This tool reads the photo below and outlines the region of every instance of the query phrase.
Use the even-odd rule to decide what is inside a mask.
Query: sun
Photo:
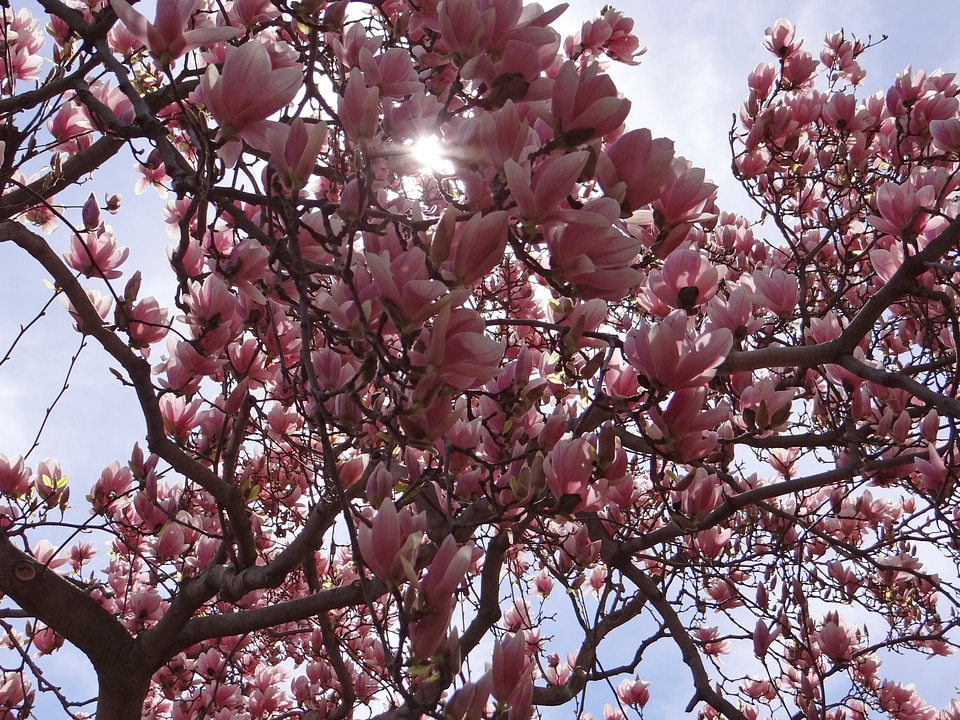
[[[421,137],[410,144],[409,151],[416,159],[422,171],[445,176],[454,175],[456,171],[451,158],[452,154],[450,148],[437,136],[432,135]]]

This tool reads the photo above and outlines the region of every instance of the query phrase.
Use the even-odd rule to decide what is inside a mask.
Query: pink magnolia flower
[[[606,703],[603,708],[603,720],[624,720],[625,716],[621,710],[608,703]]]
[[[62,206],[56,204],[51,196],[45,201],[32,206],[25,211],[22,217],[29,222],[40,228],[44,234],[51,234],[59,225],[59,215],[63,210]],[[35,176],[31,181],[37,178]]]
[[[646,324],[629,332],[624,344],[624,355],[634,368],[651,382],[673,390],[703,385],[715,375],[716,369],[725,359],[732,346],[733,340],[732,334],[725,328],[712,329],[695,338],[691,336],[687,328],[687,312],[676,309],[660,322],[652,326]]]
[[[829,659],[835,663],[849,660],[852,653],[857,643],[855,636],[855,630],[844,627],[840,622],[836,613],[830,613],[817,634],[817,644],[819,648]]]
[[[676,158],[671,169],[671,175],[653,203],[659,234],[651,248],[657,258],[665,258],[684,242],[690,229],[694,224],[717,216],[709,209],[716,195],[717,186],[705,180],[705,170],[696,168],[682,158]]]
[[[410,575],[420,546],[426,519],[424,514],[415,515],[407,509],[398,512],[392,499],[386,497],[374,516],[370,525],[361,524],[358,530],[358,543],[363,561],[376,577],[386,583],[394,585],[398,584],[406,577]]]
[[[683,490],[674,490],[671,494],[671,499],[685,517],[695,523],[702,521],[705,517],[722,503],[724,496],[724,487],[722,482],[716,474],[710,473],[705,469],[701,467],[692,472],[692,479]]]
[[[888,90],[886,94],[886,108],[894,116],[901,115],[921,97],[924,92],[927,75],[923,69],[914,73],[911,66],[907,66],[897,77],[894,83]]]
[[[261,306],[266,303],[266,299],[258,286],[273,279],[269,266],[270,252],[261,242],[252,238],[245,238],[230,249],[228,256],[217,261],[217,269],[221,274],[238,292],[241,305],[245,299]],[[243,314],[243,306],[238,311]]]
[[[748,427],[762,432],[767,430],[782,431],[786,429],[790,415],[791,405],[796,393],[795,388],[789,388],[782,390],[776,390],[776,384],[773,378],[766,376],[745,388],[740,395],[741,411]]]
[[[729,528],[722,529],[718,526],[714,526],[696,533],[694,537],[695,545],[696,549],[703,558],[708,559],[714,559],[718,558],[727,546],[732,536],[732,530]]]
[[[598,157],[597,178],[606,195],[617,200],[625,213],[629,214],[647,205],[657,198],[661,190],[671,180],[674,155],[674,142],[665,138],[653,139],[649,129],[638,129],[626,133],[620,137]]]
[[[649,289],[667,304],[674,308],[690,311],[711,299],[719,288],[719,281],[725,276],[726,268],[712,265],[708,259],[694,249],[686,248],[672,252],[667,258],[661,270],[651,270],[649,277]]]
[[[773,642],[779,634],[780,630],[777,626],[772,631],[762,619],[757,621],[753,634],[754,653],[757,657],[762,659],[767,653]]]
[[[96,290],[92,289],[85,289],[85,292],[91,304],[97,312],[101,320],[105,320],[109,313],[113,303],[112,297],[108,295],[103,295]],[[73,319],[74,329],[80,332],[84,332],[84,326],[79,314],[70,302],[65,295],[61,295],[61,301]]]
[[[554,82],[542,72],[548,71],[555,46],[551,44],[541,49],[531,42],[511,38],[504,45],[502,54],[496,55],[489,53],[476,56],[464,64],[461,74],[466,78],[489,89],[483,97],[483,105],[492,110],[502,106],[507,100],[530,102],[548,99]]]
[[[227,348],[230,365],[237,374],[247,380],[253,386],[264,386],[275,379],[275,373],[271,361],[266,358],[260,347],[260,343],[253,338],[248,338],[241,343],[230,343]]]
[[[54,458],[44,458],[38,465],[35,473],[31,479],[34,487],[41,499],[47,502],[49,507],[53,507],[58,504],[65,495],[69,496],[68,477],[63,475],[60,464]],[[42,540],[37,547],[46,547],[45,542],[48,546],[50,541]]]
[[[224,329],[224,335],[229,336],[234,325],[238,321],[239,306],[237,298],[218,275],[210,274],[202,282],[190,281],[187,302],[191,312],[186,316],[187,323],[193,328],[196,337],[211,330]]]
[[[132,473],[129,468],[121,466],[115,460],[103,470],[100,477],[87,496],[87,500],[91,503],[91,512],[95,514],[122,507],[130,503],[127,495],[134,487]]]
[[[567,61],[561,68],[554,81],[551,109],[557,135],[571,145],[579,145],[597,137],[601,137],[618,129],[626,118],[630,109],[630,101],[619,96],[615,83],[608,75],[600,73],[600,67],[595,63],[581,72],[573,61]]]
[[[492,674],[488,671],[481,676],[476,682],[467,681],[460,689],[456,690],[445,704],[443,716],[455,720],[481,720],[485,715],[486,706],[490,695],[492,682]]]
[[[579,498],[574,506],[563,508],[569,512],[577,512],[585,509],[596,510],[600,504],[600,497],[594,484],[590,482],[594,472],[594,465],[590,446],[584,437],[559,440],[543,462],[543,473],[549,488],[558,502],[566,502],[565,498],[571,497],[575,500]]]
[[[7,93],[13,93],[17,81],[31,81],[38,78],[40,69],[44,61],[43,57],[39,54],[44,42],[44,34],[39,21],[32,16],[28,9],[22,8],[14,13],[8,8],[3,11],[3,39],[4,47],[2,60],[0,60],[0,89]]]
[[[484,8],[474,0],[444,0],[437,5],[437,19],[442,40],[458,64],[462,64],[487,48],[480,45],[488,26],[495,22],[497,12],[495,8]]]
[[[364,76],[359,68],[354,68],[351,72],[342,96],[338,96],[338,116],[344,131],[350,139],[362,145],[371,142],[376,134],[379,122],[381,104],[380,99],[380,93],[377,87],[367,87]]]
[[[463,284],[472,284],[481,279],[503,261],[509,233],[508,226],[509,215],[502,210],[484,214],[477,213],[466,222],[455,222],[453,212],[447,213],[438,225],[430,248],[432,258],[443,263],[443,267]]]
[[[725,639],[721,639],[720,633],[718,627],[710,627],[702,626],[695,629],[692,634],[701,645],[704,652],[710,655],[719,655],[729,653],[731,646],[730,640]]]
[[[269,127],[267,131],[267,140],[268,150],[281,184],[294,196],[305,186],[313,172],[316,160],[326,140],[328,128],[324,122],[306,123],[298,116],[289,125],[278,123]]]
[[[129,335],[131,347],[139,348],[147,348],[151,345],[163,339],[169,331],[169,325],[166,310],[161,308],[155,298],[147,297],[132,306],[124,306],[124,311],[126,325],[125,329]]]
[[[30,468],[24,465],[24,459],[20,456],[9,458],[0,452],[0,493],[9,498],[18,499],[29,489],[30,485],[31,472]]]
[[[472,141],[481,145],[478,160],[489,165],[498,172],[502,170],[507,160],[519,161],[528,145],[532,145],[535,141],[527,120],[521,120],[517,107],[512,100],[507,100],[498,111],[480,114],[464,123],[464,130],[472,132]]]
[[[154,187],[161,200],[167,197],[167,187],[170,183],[171,178],[166,171],[160,150],[153,149],[148,156],[146,162],[138,163],[133,167],[140,175],[135,186],[135,193],[139,195],[144,193],[148,187]]]
[[[436,135],[438,120],[444,104],[433,95],[428,95],[421,84],[418,90],[399,102],[389,102],[383,105],[382,125],[384,132],[391,140],[403,144],[408,142],[415,143],[423,138]],[[456,143],[445,143],[456,148],[457,153],[463,146]]]
[[[740,686],[743,691],[749,696],[755,700],[764,699],[769,701],[777,697],[777,689],[770,681],[749,677],[742,682]]]
[[[363,48],[359,55],[359,69],[363,75],[365,83],[369,86],[378,88],[381,97],[399,99],[424,91],[418,76],[408,51],[401,48],[390,48],[374,56],[367,48]]]
[[[915,684],[904,685],[884,680],[877,695],[882,710],[898,720],[936,720],[938,711],[933,706],[925,704],[916,691]]]
[[[798,50],[803,45],[803,39],[796,39],[794,25],[788,20],[781,18],[776,21],[773,26],[766,29],[764,46],[774,55],[782,59],[787,58]]]
[[[560,155],[552,155],[539,164],[531,176],[529,166],[522,166],[511,158],[504,162],[504,171],[510,191],[516,201],[519,214],[527,221],[535,224],[544,222],[560,215],[559,206],[573,190],[574,186],[589,158],[589,154],[586,150]]]
[[[473,551],[468,545],[458,547],[453,537],[448,534],[430,564],[427,574],[420,583],[420,591],[415,609],[424,615],[410,626],[411,645],[416,656],[423,658],[431,657],[440,649],[447,636],[451,616],[456,606],[457,591],[472,561]]]
[[[431,611],[413,620],[408,626],[411,649],[415,658],[427,659],[442,652],[446,648],[459,641],[457,630],[449,631],[450,621],[456,606],[455,603],[449,603],[436,611]],[[456,598],[455,594],[452,599]]]
[[[919,486],[925,491],[937,497],[943,490],[947,482],[950,472],[933,443],[928,443],[928,460],[921,457],[914,458],[914,466]]]
[[[621,299],[640,283],[643,274],[631,266],[636,262],[640,249],[640,242],[613,225],[617,215],[617,204],[608,198],[600,198],[589,203],[570,217],[570,222],[553,224],[545,230],[545,237],[550,254],[550,266],[556,275],[554,279],[575,285],[585,298]]]
[[[646,432],[661,451],[680,461],[685,462],[704,457],[716,448],[719,436],[715,429],[728,419],[731,410],[725,405],[703,410],[707,392],[705,387],[681,389],[675,392],[662,414],[656,406],[648,410],[649,422],[646,428]]]
[[[565,49],[569,57],[579,52],[587,52],[595,56],[605,54],[623,63],[630,65],[639,65],[638,57],[646,52],[646,48],[640,48],[639,39],[633,34],[634,20],[606,5],[600,17],[592,21],[584,22],[577,38],[568,38]]]
[[[33,704],[34,692],[29,683],[24,681],[24,674],[20,672],[11,672],[1,671],[0,676],[0,703],[11,711],[9,716],[14,718],[13,710],[22,707],[24,713],[28,712],[27,706],[32,708]]]
[[[167,345],[168,357],[157,369],[162,373],[159,380],[160,385],[170,390],[188,395],[196,392],[203,378],[220,376],[224,362],[205,353],[201,354],[191,343],[178,339],[173,335],[167,335]]]
[[[545,598],[549,596],[554,586],[554,582],[548,571],[546,569],[542,569],[534,578],[534,584],[537,594]]]
[[[575,531],[566,535],[563,540],[560,547],[560,562],[562,567],[567,568],[574,566],[582,568],[589,567],[595,563],[599,557],[600,541],[591,541],[587,528],[583,525],[579,525]]]
[[[155,589],[151,589],[130,593],[125,600],[125,615],[124,624],[129,631],[136,632],[154,624],[163,616],[166,604]]]
[[[88,231],[95,230],[101,223],[101,216],[100,207],[95,195],[91,192],[81,208],[81,217],[83,224],[83,228]]]
[[[835,32],[826,36],[824,40],[824,46],[820,54],[820,59],[824,66],[837,70],[850,85],[859,85],[866,75],[855,59],[864,49],[863,43],[859,39],[847,40],[843,32]]]
[[[547,233],[548,245],[551,252],[551,268],[556,271],[557,280],[575,286],[583,298],[598,298],[618,300],[629,294],[642,280],[642,274],[631,266],[637,259],[639,244],[634,238],[627,236],[611,227],[598,231],[596,227],[582,224],[569,223],[551,228]]]
[[[425,347],[423,352],[410,352],[412,366],[427,369],[430,375],[457,389],[464,390],[480,386],[498,374],[505,346],[485,335],[485,321],[475,310],[464,308],[452,309],[446,304],[438,313],[431,327],[423,330],[420,337]]]
[[[933,208],[936,203],[936,188],[932,185],[926,185],[917,189],[912,180],[902,184],[898,184],[890,182],[880,185],[875,195],[875,201],[879,216],[869,214],[866,221],[881,232],[899,238],[905,234],[916,235],[922,233],[929,215],[922,208]]]
[[[420,583],[420,588],[429,605],[435,608],[443,608],[454,600],[456,592],[463,580],[464,576],[472,561],[473,555],[473,548],[469,545],[458,546],[453,536],[447,535],[430,564],[425,577]]]
[[[713,326],[726,328],[732,332],[735,339],[741,340],[764,325],[762,319],[754,316],[754,307],[753,294],[742,286],[737,286],[726,299],[715,295],[710,301],[707,307],[707,314]]]
[[[152,24],[125,0],[110,0],[111,6],[130,31],[145,45],[152,56],[164,66],[169,66],[173,61],[189,51],[205,45],[210,45],[237,37],[243,30],[230,27],[212,27],[189,30],[184,29],[200,5],[200,0],[158,0],[155,19]]]
[[[63,645],[65,638],[57,633],[51,628],[45,626],[35,627],[31,640],[31,643],[38,651],[40,655],[50,654],[58,649]]]
[[[645,706],[649,700],[650,696],[649,690],[650,682],[642,681],[636,676],[632,679],[628,678],[622,681],[617,688],[617,695],[621,702],[627,705],[633,705],[641,708]]]
[[[250,27],[274,19],[280,15],[280,9],[270,0],[234,0],[228,14],[231,20],[238,20],[243,26]]]
[[[290,104],[302,85],[303,79],[300,66],[280,67],[274,69],[269,52],[259,41],[250,41],[237,48],[228,46],[222,72],[213,65],[208,66],[196,94],[197,98],[220,125],[218,137],[227,143],[223,151],[229,156],[224,161],[236,160],[240,151],[238,140],[242,139],[261,149],[269,148],[266,132],[270,125],[266,118]]]
[[[72,102],[68,102],[60,106],[57,112],[47,123],[47,129],[56,142],[55,147],[56,151],[72,154],[89,147],[93,140],[93,127],[84,109]]]
[[[946,152],[956,153],[960,152],[960,119],[954,118],[930,121],[929,130],[936,146]]]
[[[779,316],[791,316],[796,312],[799,299],[799,288],[797,278],[778,268],[770,270],[758,270],[752,274],[752,279],[756,289],[753,299],[758,306],[765,308]]]
[[[450,431],[463,416],[465,405],[463,399],[452,404],[449,390],[440,389],[437,393],[437,384],[431,384],[429,378],[425,379],[415,387],[408,401],[409,407],[404,415],[400,415],[400,424],[405,433],[414,439],[427,441],[434,443]]]
[[[171,522],[164,526],[156,538],[154,545],[154,555],[158,561],[171,560],[180,556],[190,545],[184,541],[184,533],[181,527],[177,524]]]
[[[360,57],[361,51],[366,50],[372,54],[378,53],[383,38],[375,36],[367,36],[363,23],[352,23],[340,36],[335,36],[331,41],[331,46],[338,60],[344,68],[359,68]]]
[[[106,227],[100,230],[93,230],[82,235],[76,233],[72,235],[69,252],[64,255],[64,259],[70,267],[88,277],[101,277],[107,279],[115,279],[121,276],[122,272],[116,269],[128,258],[129,248],[119,248],[111,228]]]
[[[413,324],[420,323],[439,311],[441,305],[440,298],[446,293],[446,286],[440,281],[430,278],[425,254],[420,248],[414,247],[391,258],[388,249],[379,253],[367,252],[365,256],[367,267],[373,279],[375,287],[381,296],[381,301],[398,327],[403,328]],[[447,304],[454,299],[447,293]]]
[[[526,654],[526,643],[524,634],[520,632],[505,636],[494,644],[492,668],[492,680],[491,693],[495,699],[504,703],[508,702],[520,688],[523,683],[530,675],[529,671],[531,664]]]
[[[98,80],[91,84],[90,89],[94,96],[108,108],[110,109],[119,121],[125,124],[133,123],[136,116],[136,111],[130,98],[117,86],[111,84],[104,80]],[[98,129],[105,129],[104,123],[94,114],[91,118]]]
[[[783,77],[786,85],[797,87],[805,86],[811,81],[818,66],[816,59],[807,51],[794,52],[784,60]]]
[[[837,93],[832,95],[823,105],[821,111],[821,118],[829,125],[842,132],[852,132],[865,130],[870,119],[865,109],[861,109],[858,105],[856,97],[850,94]]]
[[[180,441],[186,440],[189,435],[199,424],[198,412],[201,406],[200,401],[196,399],[188,402],[182,397],[169,394],[161,396],[158,403],[162,418],[165,432],[171,437]]]
[[[68,558],[59,554],[63,548],[53,544],[50,540],[42,539],[30,548],[30,554],[39,562],[50,568],[57,568],[63,566],[68,562]]]

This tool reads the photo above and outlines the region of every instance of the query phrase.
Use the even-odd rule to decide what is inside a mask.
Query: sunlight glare
[[[448,176],[455,174],[456,170],[450,158],[450,152],[446,145],[436,136],[423,136],[410,145],[410,151],[416,158],[423,171]]]

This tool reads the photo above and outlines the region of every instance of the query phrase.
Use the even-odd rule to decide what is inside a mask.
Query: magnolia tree
[[[104,349],[120,386],[138,402],[145,439],[121,458],[100,457],[100,479],[78,487],[56,460],[0,455],[0,626],[3,630],[1,717],[27,718],[41,698],[73,718],[415,718],[524,720],[555,706],[622,719],[679,687],[700,717],[958,720],[960,702],[938,711],[884,661],[891,652],[948,656],[960,642],[958,373],[960,122],[953,74],[905,71],[884,94],[863,93],[859,57],[870,45],[837,32],[814,57],[783,20],[766,32],[772,60],[755,68],[731,138],[734,172],[764,213],[763,230],[714,206],[716,188],[665,139],[622,127],[630,106],[603,68],[613,60],[635,65],[641,52],[630,21],[610,8],[565,41],[550,25],[564,11],[508,0],[233,1],[158,0],[154,20],[125,2],[39,0],[42,10],[0,8],[3,262],[20,253],[42,272],[88,342]],[[168,202],[139,242],[169,244],[167,266],[129,268],[127,242],[105,213],[125,213],[108,160],[122,154]],[[95,702],[72,692],[50,663],[66,642],[88,657],[100,681]],[[676,659],[672,688],[651,683],[650,657]]]

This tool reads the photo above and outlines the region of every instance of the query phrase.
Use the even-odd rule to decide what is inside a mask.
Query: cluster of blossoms
[[[66,4],[47,0],[54,68],[37,90],[16,93],[13,81],[39,78],[37,20],[4,9],[1,108],[38,137],[3,154],[0,242],[14,242],[52,277],[80,332],[104,349],[140,404],[148,433],[125,465],[110,461],[82,503],[52,459],[31,470],[23,459],[0,456],[0,590],[32,618],[20,627],[2,623],[13,654],[0,683],[0,711],[26,713],[35,699],[28,651],[49,656],[67,640],[88,656],[98,673],[102,717],[225,718],[396,716],[526,720],[599,684],[618,686],[603,716],[613,720],[641,710],[657,689],[642,679],[644,650],[659,642],[680,648],[701,716],[860,718],[875,708],[895,718],[937,715],[912,689],[880,673],[885,647],[944,656],[956,647],[960,580],[927,572],[927,557],[958,559],[960,515],[956,482],[958,235],[960,121],[954,76],[906,71],[886,93],[858,99],[864,43],[833,34],[816,61],[784,20],[769,28],[766,44],[776,61],[756,67],[731,141],[738,178],[769,214],[763,229],[716,207],[716,187],[666,139],[623,126],[631,107],[604,69],[608,59],[634,64],[642,52],[631,22],[610,7],[565,42],[550,25],[564,10],[508,0],[373,3],[159,0],[153,22],[123,0]],[[55,213],[51,198],[133,145],[141,191],[153,185],[167,201],[168,269],[128,269],[130,254],[99,211],[122,212],[117,196]],[[55,546],[34,540],[85,508],[84,527],[107,537],[109,556],[101,561],[88,541]],[[840,602],[884,620],[886,636],[870,638],[837,611]],[[60,213],[69,237],[45,240],[28,227]],[[167,303],[141,293],[145,275],[176,285]],[[755,656],[746,675],[719,662],[737,646]],[[424,162],[426,140],[441,148],[443,163]]]

